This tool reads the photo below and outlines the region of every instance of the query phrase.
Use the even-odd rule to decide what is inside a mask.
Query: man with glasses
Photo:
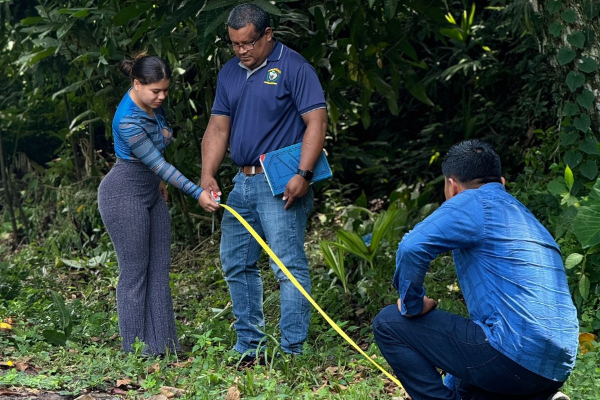
[[[314,167],[323,147],[327,124],[326,106],[323,91],[313,67],[300,55],[275,39],[268,14],[255,4],[242,4],[233,9],[228,19],[228,32],[236,57],[225,64],[218,76],[216,96],[202,145],[202,188],[221,194],[215,176],[229,146],[233,162],[241,169],[233,180],[234,187],[226,202],[249,222],[255,230],[265,238],[273,250],[308,293],[311,289],[308,264],[304,249],[304,240],[307,217],[313,205],[313,194],[309,184]],[[243,361],[253,361],[264,345],[263,286],[257,262],[261,253],[261,248],[241,224],[229,213],[225,213],[222,220],[221,261],[232,299],[237,342],[233,349],[243,355]],[[281,298],[280,345],[285,353],[300,354],[307,336],[310,314],[310,304],[271,260],[271,266],[280,285]],[[297,173],[289,182],[282,196],[273,196],[259,162],[259,155],[302,142],[300,165]],[[215,202],[203,207],[210,212],[216,211],[220,206]]]

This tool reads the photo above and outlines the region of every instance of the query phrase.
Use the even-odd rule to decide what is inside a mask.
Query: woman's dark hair
[[[473,140],[466,140],[452,146],[444,158],[442,165],[442,170],[444,177],[457,179],[460,183],[468,183],[483,184],[493,182],[501,182],[501,164],[499,156],[489,144],[480,140],[475,139]]]
[[[259,33],[263,33],[266,28],[270,26],[270,17],[262,8],[254,4],[246,3],[236,6],[230,13],[227,21],[227,25],[234,30],[238,30],[250,24],[253,24],[256,32]]]
[[[171,79],[171,70],[168,64],[159,56],[148,56],[144,51],[131,59],[122,60],[119,66],[123,73],[131,78],[131,80],[137,79],[140,83],[145,85],[161,81],[163,79]]]

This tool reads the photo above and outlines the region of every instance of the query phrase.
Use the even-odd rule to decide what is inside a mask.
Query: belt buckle
[[[251,175],[256,175],[256,166],[252,166],[251,171]]]

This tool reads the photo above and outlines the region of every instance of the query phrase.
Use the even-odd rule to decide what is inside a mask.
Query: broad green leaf
[[[384,0],[384,8],[386,12],[386,16],[390,19],[391,19],[396,15],[396,11],[398,4],[398,0]]]
[[[565,268],[567,269],[571,269],[578,265],[582,262],[584,257],[582,254],[577,253],[573,253],[569,255],[565,261]]]
[[[585,140],[579,143],[579,149],[588,154],[593,154],[597,155],[600,154],[598,150],[598,142],[594,135],[590,133],[585,135]]]
[[[68,330],[70,325],[71,325],[69,312],[66,307],[64,300],[60,294],[52,289],[51,293],[53,302],[59,313],[59,317],[58,324],[63,331],[67,334],[67,329]]]
[[[561,48],[560,48],[557,55],[558,60],[560,65],[565,65],[569,63],[575,59],[576,55],[576,51],[569,47],[565,46]]]
[[[578,74],[572,71],[567,75],[566,81],[567,85],[571,91],[574,91],[583,85],[585,81],[585,78],[583,74]]]
[[[463,33],[461,29],[457,28],[444,28],[446,29],[441,29],[440,32],[441,33],[446,36],[459,42],[463,42],[464,40]]]
[[[572,132],[565,132],[561,133],[560,138],[560,143],[563,145],[569,145],[573,143],[580,137],[580,133],[576,131]]]
[[[414,60],[417,61],[417,55],[416,51],[412,45],[407,41],[403,40],[399,42],[397,46],[398,50],[399,50],[410,57]]]
[[[583,7],[582,7],[587,18],[592,19],[597,18],[600,13],[600,2],[591,0],[586,0],[584,3]]]
[[[553,22],[555,23],[551,24],[548,30],[551,35],[555,37],[559,37],[560,36],[563,29],[563,25],[562,24],[558,22]]]
[[[547,8],[550,13],[553,14],[561,10],[562,8],[562,2],[558,0],[550,0],[549,2],[548,0]]]
[[[583,72],[588,73],[596,72],[598,69],[598,62],[592,58],[586,57],[582,59],[578,65],[579,70]]]
[[[578,48],[580,49],[584,47],[585,43],[585,38],[584,34],[580,31],[576,31],[572,34],[567,36],[567,40],[573,47]]]
[[[361,194],[359,197],[355,202],[356,206],[366,208],[368,205],[366,194],[363,190]]]
[[[67,340],[67,336],[63,333],[55,330],[44,330],[42,333],[47,342],[57,346],[63,346],[65,345]]]
[[[600,178],[598,179],[597,179],[592,189],[589,194],[589,199],[595,202],[599,202],[600,200]]]
[[[27,26],[34,25],[44,20],[43,17],[38,17],[40,16],[36,17],[30,17],[22,19],[21,19],[20,23],[23,25]]]
[[[81,10],[76,12],[72,14],[72,17],[77,18],[84,18],[88,16],[89,14],[89,10],[85,9],[87,10]]]
[[[584,109],[588,109],[592,107],[594,100],[594,96],[593,92],[588,89],[584,89],[582,93],[578,95],[577,96],[577,103],[583,107]]]
[[[61,258],[60,260],[66,265],[71,267],[73,268],[80,269],[84,267],[84,264],[76,260],[73,260]]]
[[[130,46],[134,46],[135,44],[148,30],[153,19],[148,16],[141,25],[140,25],[131,39]]]
[[[582,154],[571,151],[567,151],[564,156],[564,160],[567,165],[572,169],[576,167],[581,163],[582,159]]]
[[[587,299],[589,295],[590,287],[590,282],[589,278],[585,275],[582,275],[579,282],[578,288],[581,295],[584,300],[588,300]]]
[[[595,204],[580,207],[579,211],[576,216],[573,225],[575,234],[584,249],[595,245],[600,244],[600,204],[596,203]]]
[[[267,0],[254,0],[255,5],[256,4],[265,10],[268,14],[277,16],[281,16],[282,15],[281,11],[278,7]]]
[[[557,180],[553,180],[548,183],[547,188],[548,192],[557,197],[567,192],[567,188],[563,182]]]
[[[367,255],[369,254],[369,250],[363,240],[361,236],[354,232],[350,232],[342,230],[337,230],[336,234],[342,242],[344,244],[350,248],[354,254],[359,255],[357,254]]]
[[[591,124],[591,120],[588,114],[582,113],[580,116],[575,118],[574,122],[574,126],[579,130],[585,133],[590,129]]]
[[[147,11],[153,7],[153,3],[141,3],[137,2],[133,4],[120,10],[113,18],[113,22],[116,26],[120,26],[124,25],[130,21],[135,20],[143,13]]]
[[[591,180],[595,179],[598,173],[598,167],[596,161],[592,160],[588,160],[580,167],[580,171],[583,176],[590,180]]]
[[[578,212],[579,208],[575,206],[571,206],[564,210],[561,214],[558,219],[556,226],[555,239],[559,239],[564,233],[573,231],[573,222]]]
[[[73,92],[77,90],[86,83],[88,82],[88,79],[84,79],[84,80],[76,82],[72,84],[67,87],[60,90],[56,92],[52,95],[52,100],[53,100],[58,96],[64,94]]]
[[[563,116],[571,116],[575,115],[579,112],[579,108],[576,103],[570,102],[566,102],[564,106],[563,105],[563,110],[562,112]]]
[[[565,169],[565,177],[564,175],[565,181],[565,185],[566,183],[569,192],[571,191],[574,181],[573,173],[572,172],[571,168],[567,165]]]
[[[382,239],[388,231],[394,224],[399,214],[399,209],[394,210],[382,211],[378,217],[374,225],[372,238],[371,243],[371,251],[376,251]]]
[[[575,11],[571,8],[570,8],[561,14],[561,18],[566,22],[570,23],[574,23],[577,17],[577,15]]]
[[[226,22],[228,17],[230,13],[230,10],[225,10],[214,20],[208,25],[206,30],[204,33],[205,37],[212,33],[220,26],[222,26]]]

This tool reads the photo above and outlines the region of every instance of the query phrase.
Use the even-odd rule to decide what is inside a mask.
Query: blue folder
[[[283,193],[289,180],[295,175],[299,166],[302,142],[297,144],[267,153],[260,156],[259,159],[273,195],[276,196]],[[332,177],[332,172],[328,162],[324,151],[323,151],[318,159],[314,169],[311,184],[315,182],[330,178]]]

